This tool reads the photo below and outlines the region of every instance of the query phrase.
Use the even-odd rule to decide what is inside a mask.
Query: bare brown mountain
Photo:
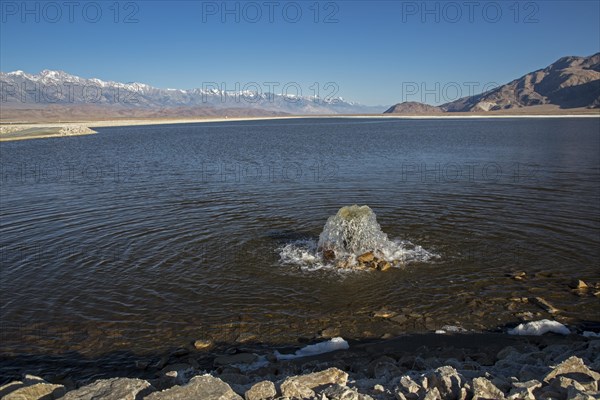
[[[434,114],[444,112],[438,107],[418,102],[404,102],[395,105],[391,107],[383,113],[393,113],[409,115],[413,115]]]
[[[561,58],[547,67],[527,74],[506,84],[481,94],[463,98],[435,107],[444,112],[468,112],[511,111],[522,113],[524,108],[532,107],[532,110],[542,108],[550,110],[589,109],[600,109],[600,52],[588,57],[569,56]],[[388,109],[385,113],[408,113],[402,103]],[[422,113],[427,114],[438,111],[424,107]],[[411,104],[410,111],[419,109]]]

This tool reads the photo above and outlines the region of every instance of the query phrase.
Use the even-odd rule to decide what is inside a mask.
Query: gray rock
[[[453,367],[447,366],[442,366],[427,375],[428,385],[431,388],[437,388],[443,398],[457,398],[460,396],[461,388],[464,382],[464,378]]]
[[[275,397],[277,393],[274,383],[270,381],[264,381],[254,384],[245,394],[245,400],[262,400],[269,399]]]
[[[549,368],[545,366],[539,366],[527,364],[523,365],[518,374],[519,381],[540,380],[549,372]]]
[[[28,386],[24,386],[12,391],[3,397],[2,400],[52,400],[60,398],[65,394],[65,389],[63,385],[57,385],[45,383],[35,383]]]
[[[233,391],[229,385],[219,379],[207,374],[208,375],[197,376],[191,379],[187,385],[183,386],[177,386],[158,392],[153,393],[143,399],[147,400],[189,400],[193,399],[212,400],[243,400],[240,396]]]
[[[589,369],[584,363],[582,359],[575,356],[572,356],[558,365],[549,373],[545,376],[543,380],[547,382],[560,375],[571,374],[581,374],[586,375],[592,379],[596,381],[600,380],[600,374],[596,372]]]
[[[529,298],[529,302],[530,302],[536,305],[547,312],[551,314],[554,314],[559,313],[560,310],[557,309],[544,299],[540,297],[531,297],[533,298]]]
[[[570,354],[571,350],[571,346],[560,344],[554,344],[546,347],[543,351],[545,355],[544,363],[548,364],[566,359],[565,354]]]
[[[411,400],[418,399],[421,392],[424,392],[424,389],[408,375],[405,375],[400,378],[399,384],[395,392],[397,398],[402,399]]]
[[[139,395],[144,395],[152,392],[156,389],[148,382],[140,379],[120,378],[112,378],[114,379],[99,380],[89,385],[85,386],[73,391],[68,392],[61,400],[137,400]]]
[[[434,387],[428,390],[423,398],[423,400],[440,400],[445,398],[446,397],[442,397],[437,387]]]
[[[23,387],[25,386],[23,382],[21,381],[14,381],[1,386],[0,387],[0,398],[1,398],[6,395],[13,391]]]
[[[504,377],[500,375],[496,376],[494,376],[491,380],[490,378],[491,383],[504,393],[509,392],[512,387],[512,382]]]
[[[312,373],[311,374],[295,376],[287,378],[281,385],[281,392],[284,397],[312,398],[315,394],[314,389],[327,385],[339,384],[340,385],[345,386],[348,378],[348,374],[336,368],[330,368],[323,371]]]
[[[203,351],[208,350],[214,347],[214,343],[210,340],[198,339],[200,340],[195,340],[193,344],[196,350]]]
[[[585,391],[585,388],[576,381],[572,379],[563,376],[559,376],[559,377],[552,379],[550,386],[557,392],[565,396],[570,388],[573,388],[579,391]]]
[[[488,400],[492,399],[497,400],[505,400],[505,396],[503,392],[499,389],[491,382],[487,379],[483,377],[473,379],[473,400]]]
[[[504,359],[499,361],[495,364],[494,369],[500,373],[505,376],[517,376],[523,367],[523,364],[508,359]]]
[[[507,399],[512,400],[535,400],[535,396],[533,393],[534,390],[542,386],[541,382],[535,380],[531,380],[526,382],[513,382],[512,386],[513,386],[507,398]]]
[[[374,399],[370,396],[358,393],[355,389],[353,389],[340,385],[334,385],[325,389],[319,393],[322,399],[324,395],[326,399],[331,400],[372,400]]]
[[[593,395],[588,393],[585,393],[573,387],[570,387],[567,392],[567,396],[566,399],[569,400],[596,400],[600,397],[600,393],[596,392]]]

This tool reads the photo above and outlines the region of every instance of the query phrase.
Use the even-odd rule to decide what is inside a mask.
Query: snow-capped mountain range
[[[368,106],[346,101],[340,97],[325,97],[296,95],[304,89],[293,83],[287,84],[287,94],[271,93],[265,89],[273,89],[282,91],[286,83],[276,86],[268,85],[263,88],[258,84],[248,84],[247,86],[257,90],[230,90],[215,83],[206,83],[202,89],[160,89],[141,83],[124,83],[102,80],[95,78],[88,79],[69,74],[63,71],[44,70],[37,74],[30,74],[20,71],[4,73],[0,72],[1,105],[17,107],[31,105],[76,105],[89,104],[100,106],[108,105],[139,109],[156,109],[190,107],[209,107],[213,109],[238,108],[262,110],[280,113],[301,114],[345,114],[380,113],[386,110],[386,106]],[[320,90],[325,92],[332,87],[325,87]]]

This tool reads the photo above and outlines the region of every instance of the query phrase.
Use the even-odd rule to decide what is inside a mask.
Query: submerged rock
[[[540,297],[531,297],[533,298],[529,298],[529,302],[535,304],[547,312],[551,314],[555,314],[559,312],[559,310],[557,309],[544,299]]]
[[[590,287],[583,281],[578,279],[574,279],[576,280],[571,281],[569,285],[572,289],[586,290]]]
[[[204,340],[200,339],[193,342],[194,346],[196,350],[205,351],[203,350],[208,350],[214,347],[214,343],[210,340]]]

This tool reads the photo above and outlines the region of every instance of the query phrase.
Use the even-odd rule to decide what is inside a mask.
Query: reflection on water
[[[345,339],[434,329],[450,323],[472,329],[492,328],[541,311],[537,306],[509,299],[540,296],[562,311],[558,317],[568,322],[598,317],[600,305],[593,292],[574,293],[567,285],[574,276],[591,284],[600,283],[599,119],[471,120],[307,120],[103,128],[94,136],[2,143],[1,230],[1,350],[6,353],[61,354],[69,350],[94,355],[124,348],[139,353],[176,346],[201,337],[232,342],[246,332],[267,343],[291,343],[299,337],[311,337],[326,327],[336,327]],[[416,259],[413,263],[381,273],[340,274],[330,269],[307,268],[282,260],[280,251],[288,245],[311,254],[327,219],[343,205],[366,204],[372,208],[383,231],[394,243],[413,244],[439,257]],[[409,315],[404,322],[372,317],[382,307]],[[525,280],[512,279],[511,272],[526,272]]]

